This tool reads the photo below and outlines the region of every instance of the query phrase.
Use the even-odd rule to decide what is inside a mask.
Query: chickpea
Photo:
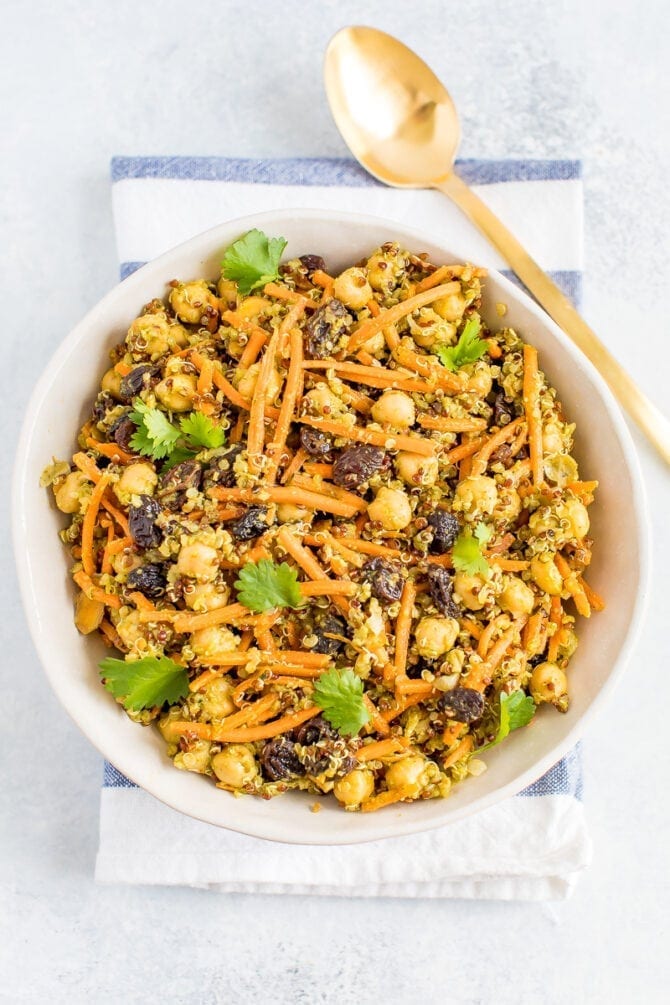
[[[492,514],[498,502],[497,486],[493,478],[482,475],[471,475],[459,482],[456,488],[453,505],[454,511],[461,511],[474,518]]]
[[[145,626],[139,621],[139,611],[133,609],[126,617],[119,618],[115,626],[118,633],[121,639],[128,648],[132,649],[138,641],[145,639]]]
[[[530,680],[530,688],[531,694],[536,703],[549,702],[561,711],[566,711],[568,706],[568,687],[566,674],[555,663],[543,662],[534,668]]]
[[[237,284],[231,280],[226,279],[222,276],[218,281],[217,288],[219,296],[229,308],[235,308],[237,304],[238,291],[237,290]]]
[[[258,767],[252,750],[247,746],[240,744],[231,744],[213,757],[211,763],[212,770],[218,779],[226,788],[239,789],[249,784],[258,775]]]
[[[513,487],[501,486],[499,492],[499,498],[493,513],[495,519],[510,523],[518,517],[521,511],[521,499],[517,491]]]
[[[581,539],[588,533],[590,526],[590,522],[587,509],[581,501],[573,498],[568,498],[565,503],[566,516],[570,524],[573,538]]]
[[[415,407],[412,398],[404,392],[395,390],[387,390],[382,395],[373,405],[371,411],[372,418],[378,423],[391,426],[395,428],[404,429],[411,427],[415,421]]]
[[[361,310],[372,298],[372,290],[365,271],[361,268],[354,267],[346,270],[334,280],[333,291],[334,296],[347,306],[355,310]]]
[[[335,783],[333,791],[336,798],[347,807],[358,805],[370,797],[374,790],[374,775],[369,769],[359,768],[350,772]]]
[[[466,305],[466,299],[460,291],[441,298],[433,303],[433,309],[445,320],[451,322],[457,322],[462,318]]]
[[[254,321],[271,307],[270,301],[263,297],[259,296],[249,296],[244,299],[237,309],[237,316],[245,320]]]
[[[377,332],[368,339],[362,344],[361,349],[374,356],[375,356],[387,347],[383,332]]]
[[[121,401],[121,396],[120,391],[122,378],[120,374],[112,367],[104,373],[101,383],[101,389],[109,393],[117,400]]]
[[[245,371],[239,381],[237,389],[244,398],[251,400],[255,390],[260,370],[260,363],[255,363]],[[277,370],[273,368],[270,373],[266,393],[266,399],[268,403],[272,403],[276,398],[281,388],[281,378]]]
[[[516,576],[507,576],[502,592],[498,597],[498,604],[504,610],[512,614],[530,614],[534,606],[535,596],[532,590],[523,580]]]
[[[432,660],[444,655],[453,647],[459,632],[459,625],[456,619],[439,616],[423,617],[416,626],[415,635],[416,648],[420,656]]]
[[[366,265],[366,269],[369,283],[375,290],[387,293],[394,289],[401,282],[406,270],[406,262],[400,247],[396,244],[389,244],[381,248],[370,256]]]
[[[481,610],[484,606],[484,601],[480,600],[479,595],[484,585],[484,581],[480,575],[473,575],[463,572],[457,572],[454,577],[454,593],[466,608],[473,611]]]
[[[421,755],[410,754],[391,765],[386,772],[385,779],[389,789],[409,788],[414,796],[418,794],[425,784],[426,778],[426,761]]]
[[[493,381],[489,365],[482,361],[480,361],[474,365],[474,369],[468,378],[468,393],[477,395],[480,398],[485,398],[490,393]]]
[[[81,472],[76,470],[69,473],[63,482],[55,491],[55,499],[56,505],[60,511],[69,514],[79,512],[81,500],[85,491],[85,487],[88,483],[86,476]]]
[[[211,743],[206,740],[199,739],[186,751],[178,751],[173,760],[174,766],[179,769],[203,774],[207,773],[210,761],[210,755]]]
[[[383,487],[378,491],[374,501],[368,505],[368,514],[371,520],[380,523],[386,530],[401,530],[408,526],[412,518],[412,512],[409,500],[403,490]]]
[[[552,596],[559,596],[563,588],[563,582],[562,577],[555,564],[554,559],[554,553],[544,556],[537,556],[532,559],[530,567],[531,577],[541,590]]]
[[[79,592],[75,601],[75,613],[74,622],[79,632],[84,635],[89,634],[98,628],[104,616],[104,604],[99,601],[92,600],[83,592]]]
[[[428,457],[410,452],[402,451],[395,456],[395,468],[398,475],[407,485],[414,487],[422,485],[427,486],[434,485],[437,480],[439,471],[439,463],[437,457]]]
[[[136,318],[130,326],[126,339],[127,345],[131,352],[139,354],[146,354],[155,358],[164,354],[170,347],[172,342],[169,322],[165,314],[148,314]]]
[[[306,404],[306,410],[307,414],[319,416],[327,416],[333,414],[340,413],[346,410],[342,400],[335,394],[330,389],[326,384],[320,384],[316,387],[306,393],[303,399],[303,404]]]
[[[197,377],[193,374],[177,373],[162,380],[155,388],[156,397],[165,407],[174,412],[191,411],[197,390]]]
[[[181,321],[191,324],[199,324],[206,306],[210,305],[217,306],[217,302],[204,280],[198,280],[179,285],[171,290],[169,297],[170,304]]]
[[[191,634],[191,647],[196,656],[210,660],[214,660],[222,656],[235,651],[239,642],[239,638],[227,628],[219,626],[214,626],[200,629]]]
[[[282,524],[287,523],[291,523],[303,521],[309,519],[310,511],[304,507],[289,503],[278,504],[277,511],[277,521]]]
[[[560,486],[565,486],[570,482],[579,479],[577,462],[567,454],[546,454],[544,457],[544,471],[546,479],[554,482]]]
[[[233,686],[226,678],[217,678],[211,682],[203,692],[202,713],[207,720],[222,719],[234,712],[236,707],[232,698]]]
[[[556,423],[552,422],[548,422],[543,428],[542,433],[542,438],[543,452],[549,454],[562,453],[564,448],[563,440],[560,429]]]
[[[147,462],[137,462],[126,467],[121,477],[114,487],[114,492],[121,503],[129,506],[132,495],[153,495],[155,489],[158,482],[158,477],[153,467]]]
[[[210,582],[217,577],[219,565],[219,556],[215,549],[201,542],[196,541],[185,545],[180,550],[177,561],[178,572],[182,575],[195,579],[200,582]]]
[[[194,584],[184,592],[184,597],[187,607],[197,612],[207,612],[224,606],[229,602],[230,588],[226,585],[215,585],[209,582]]]

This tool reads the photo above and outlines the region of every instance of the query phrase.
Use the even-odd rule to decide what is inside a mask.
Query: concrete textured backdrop
[[[665,169],[670,153],[665,54],[669,18],[664,0],[555,0],[469,0],[468,4],[377,2],[176,2],[4,0],[0,58],[4,155],[0,163],[6,358],[0,372],[5,488],[0,500],[4,525],[8,507],[8,471],[25,401],[46,357],[75,322],[117,279],[107,165],[112,154],[342,155],[346,151],[330,120],[320,80],[321,54],[329,35],[346,23],[369,23],[398,35],[421,52],[448,84],[463,119],[463,157],[582,157],[586,169],[585,316],[653,398],[668,405],[666,326],[670,227]],[[670,815],[666,775],[670,661],[666,641],[669,492],[667,473],[638,436],[654,523],[656,572],[649,620],[627,677],[587,737],[587,800],[596,858],[570,903],[552,905],[222,897],[185,889],[99,888],[92,882],[101,763],[51,695],[29,641],[17,596],[9,546],[3,536],[3,716],[0,860],[0,1001],[82,1002],[315,1002],[569,1003],[666,1001]]]

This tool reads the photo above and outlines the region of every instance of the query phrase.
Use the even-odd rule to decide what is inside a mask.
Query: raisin
[[[162,531],[156,526],[155,522],[161,511],[159,503],[150,496],[142,495],[138,506],[131,505],[129,509],[129,524],[130,534],[136,544],[141,548],[145,549],[157,547],[162,539]]]
[[[367,561],[362,569],[362,575],[365,581],[370,583],[372,595],[384,603],[390,604],[399,600],[401,596],[405,579],[403,572],[403,567],[400,562],[379,557],[375,557]]]
[[[228,488],[235,487],[236,483],[234,468],[235,461],[243,449],[242,444],[234,444],[221,454],[212,459],[209,466],[205,472],[203,487],[206,490],[217,485]]]
[[[470,688],[457,686],[440,697],[437,704],[439,709],[444,712],[448,718],[464,723],[470,723],[480,719],[483,714],[485,706],[484,696],[478,691]]]
[[[333,468],[333,480],[336,485],[351,490],[358,489],[363,485],[378,471],[385,465],[387,456],[382,448],[363,444],[356,444],[350,447],[345,448],[335,462]]]
[[[92,417],[96,423],[104,421],[106,414],[116,406],[116,400],[107,392],[100,392],[95,400],[92,410]]]
[[[246,541],[251,540],[266,532],[269,526],[267,519],[267,508],[263,506],[251,506],[247,510],[241,517],[229,524],[229,528],[230,532],[235,539],[241,541]]]
[[[493,405],[493,424],[500,427],[509,424],[514,418],[512,403],[507,401],[503,391],[496,394]]]
[[[313,745],[323,740],[334,740],[338,738],[338,734],[328,722],[322,716],[318,716],[300,725],[293,733],[293,737],[296,742],[304,746],[308,746]]]
[[[146,364],[142,364],[132,369],[127,375],[123,377],[120,384],[119,395],[123,401],[130,402],[134,398],[138,396],[143,389],[150,387],[157,383],[160,378],[160,368]]]
[[[490,455],[490,463],[500,463],[507,469],[511,466],[514,460],[512,456],[512,449],[511,445],[507,443],[503,443]]]
[[[109,433],[117,445],[124,450],[132,452],[131,440],[136,431],[136,426],[127,413],[117,419],[110,428]]]
[[[450,573],[440,565],[429,565],[428,574],[430,596],[438,610],[443,614],[451,618],[458,618],[461,612],[458,606],[453,599],[453,579]]]
[[[260,761],[265,777],[271,781],[277,781],[305,774],[305,770],[296,753],[294,742],[285,737],[279,737],[266,743],[260,755]]]
[[[301,426],[300,431],[300,443],[302,447],[310,456],[317,457],[324,461],[328,461],[332,460],[332,450],[333,450],[331,437],[319,430],[308,426]]]
[[[132,590],[138,591],[148,598],[155,599],[161,597],[166,591],[167,581],[163,567],[156,564],[148,564],[132,570],[129,574],[127,580],[127,586]]]
[[[444,553],[452,547],[456,540],[460,531],[460,525],[458,519],[451,513],[441,510],[437,510],[428,516],[427,521],[433,532],[429,548],[432,553]]]
[[[321,256],[309,254],[307,255],[300,256],[299,260],[307,275],[310,279],[315,271],[326,271],[326,265],[324,260]]]
[[[199,489],[202,479],[202,467],[197,461],[189,459],[178,464],[166,471],[161,477],[159,486],[162,493],[184,492],[191,488]]]
[[[333,355],[338,347],[343,335],[355,320],[342,302],[334,298],[314,313],[305,326],[307,351],[313,358],[325,358]]]
[[[334,615],[326,613],[319,621],[314,630],[313,634],[317,637],[317,641],[316,645],[312,647],[312,651],[323,654],[334,656],[343,648],[344,642],[339,638],[333,638],[330,636],[336,636],[347,637],[347,627],[344,621]]]

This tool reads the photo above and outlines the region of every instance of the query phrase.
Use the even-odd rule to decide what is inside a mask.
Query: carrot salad
[[[575,621],[605,606],[584,577],[592,556],[588,510],[598,483],[583,480],[572,452],[574,428],[541,370],[537,350],[509,327],[490,328],[480,313],[485,270],[466,264],[440,264],[388,242],[356,265],[331,273],[321,257],[311,254],[281,262],[287,242],[253,230],[225,250],[220,278],[170,282],[166,295],[147,304],[114,350],[71,462],[54,461],[43,476],[70,522],[60,535],[72,554],[76,629],[99,634],[110,651],[99,667],[101,682],[135,722],[159,728],[175,767],[209,776],[221,789],[268,798],[292,788],[333,795],[347,810],[373,811],[395,803],[446,796],[453,785],[486,769],[483,753],[532,720],[539,704],[568,711],[568,665],[577,645]]]

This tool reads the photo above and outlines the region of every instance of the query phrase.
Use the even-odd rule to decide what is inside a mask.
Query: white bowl
[[[173,808],[218,826],[264,838],[296,843],[345,844],[428,830],[469,815],[521,790],[551,767],[574,744],[621,674],[639,628],[647,590],[648,568],[647,520],[637,458],[618,407],[597,372],[535,303],[500,274],[491,272],[486,283],[483,314],[494,328],[501,324],[494,305],[501,301],[509,305],[505,321],[539,349],[541,366],[559,393],[568,417],[577,423],[576,452],[583,476],[601,483],[591,512],[595,555],[588,579],[607,599],[606,611],[578,624],[580,646],[569,667],[571,706],[566,716],[542,707],[532,728],[520,730],[487,756],[489,771],[454,788],[449,798],[395,806],[374,814],[346,814],[328,797],[317,815],[308,811],[315,797],[295,792],[269,801],[232,798],[203,776],[174,770],[158,731],[134,725],[99,683],[97,665],[104,648],[99,640],[79,635],[72,622],[72,585],[68,573],[68,556],[56,534],[65,522],[38,481],[50,458],[69,458],[75,448],[75,432],[86,419],[111,347],[120,341],[145,302],[163,293],[169,279],[218,275],[222,249],[253,226],[287,239],[289,255],[321,253],[332,272],[356,262],[385,241],[396,239],[415,252],[426,251],[437,262],[460,261],[458,249],[389,221],[342,213],[292,210],[258,215],[225,223],[177,247],[135,273],[110,292],[64,340],[41,377],[29,403],[19,445],[14,482],[14,542],[22,594],[32,637],[53,689],[78,726],[104,756],[133,781]]]

